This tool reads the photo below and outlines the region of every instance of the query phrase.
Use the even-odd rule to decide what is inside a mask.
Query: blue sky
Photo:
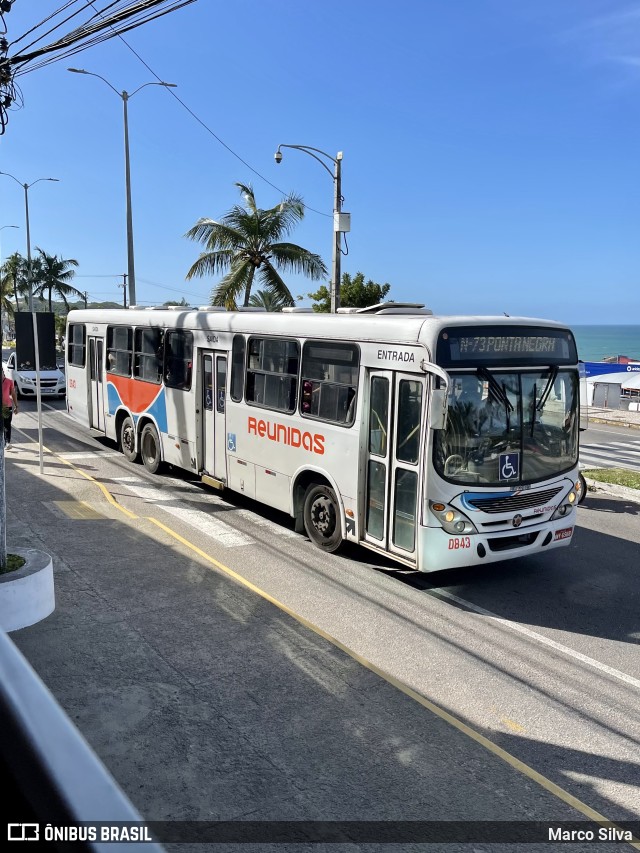
[[[155,304],[184,295],[191,304],[207,304],[214,280],[184,281],[200,247],[182,236],[202,216],[218,218],[240,199],[234,182],[252,183],[260,207],[270,207],[292,190],[318,211],[331,214],[334,189],[329,175],[307,155],[287,150],[279,167],[272,158],[278,143],[306,144],[334,154],[343,150],[343,206],[353,217],[342,270],[391,284],[390,298],[424,302],[437,313],[508,314],[550,318],[574,324],[640,322],[640,3],[617,0],[419,0],[236,1],[229,3],[200,1],[124,36],[159,78],[179,85],[175,92],[228,147],[224,147],[165,90],[149,86],[129,101],[129,117],[138,303]],[[12,112],[0,146],[0,169],[28,182],[50,175],[61,182],[37,184],[29,193],[32,245],[80,262],[76,284],[92,298],[121,300],[126,250],[122,101],[99,80],[66,72],[71,65],[106,76],[117,90],[132,90],[155,78],[118,38],[19,78],[25,108]],[[20,225],[0,231],[2,257],[25,248],[23,191],[9,178],[0,177],[0,225]],[[331,262],[332,218],[310,211],[291,238]],[[60,0],[17,0],[6,18],[9,41],[62,5]],[[294,295],[316,290],[314,283],[296,277],[287,280]]]

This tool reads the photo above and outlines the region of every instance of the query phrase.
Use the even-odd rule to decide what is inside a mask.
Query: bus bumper
[[[418,570],[426,572],[468,567],[531,555],[567,546],[571,543],[577,520],[577,512],[574,508],[569,514],[558,520],[493,534],[478,534],[467,536],[453,536],[441,528],[431,527],[422,529],[420,555]]]

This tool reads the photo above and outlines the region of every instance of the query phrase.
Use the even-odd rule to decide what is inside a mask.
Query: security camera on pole
[[[302,151],[316,159],[331,176],[334,183],[334,197],[333,228],[334,234],[332,256],[331,307],[331,313],[336,313],[340,305],[341,250],[341,234],[350,232],[350,213],[342,213],[341,174],[342,152],[338,152],[335,159],[325,152],[313,147],[302,145],[280,144],[277,149],[274,157],[277,164],[281,164],[283,156],[280,148],[290,148]],[[318,154],[334,165],[333,173],[324,160],[320,158]]]

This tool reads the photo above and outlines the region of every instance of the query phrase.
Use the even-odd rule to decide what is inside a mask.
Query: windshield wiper
[[[550,375],[540,397],[539,401],[533,406],[531,416],[531,429],[530,434],[533,438],[535,423],[536,425],[536,412],[542,413],[551,391],[559,370],[558,366],[553,366],[550,370]],[[537,384],[534,382],[533,389],[533,399],[536,400],[537,392]]]
[[[536,408],[538,412],[542,412],[552,389],[552,387],[558,374],[559,370],[558,366],[553,366],[550,370],[550,374],[547,383],[535,408]]]
[[[513,411],[513,406],[508,398],[504,384],[500,385],[493,375],[489,372],[487,368],[479,367],[477,370],[477,375],[488,383],[490,391],[495,399],[505,407],[507,414]]]

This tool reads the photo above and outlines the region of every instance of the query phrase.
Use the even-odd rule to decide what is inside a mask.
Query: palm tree
[[[270,312],[277,312],[281,311],[283,307],[287,307],[289,303],[283,299],[281,295],[272,290],[259,290],[250,296],[249,305],[255,307],[260,307]]]
[[[237,308],[236,300],[243,294],[243,305],[248,307],[254,278],[257,272],[259,283],[281,300],[283,305],[293,306],[294,299],[276,268],[306,275],[315,281],[328,275],[321,257],[293,243],[280,242],[304,216],[304,206],[301,198],[292,194],[269,210],[257,209],[253,187],[236,182],[247,207],[236,205],[218,221],[203,217],[184,235],[206,247],[188,271],[186,279],[227,273],[212,291],[211,304],[233,310]]]
[[[7,298],[7,294],[10,288],[15,301],[15,311],[20,311],[20,296],[25,296],[28,290],[27,269],[27,263],[25,258],[18,252],[14,252],[6,260],[2,266],[0,273],[0,287],[2,291],[3,298]]]
[[[78,262],[74,259],[64,259],[54,255],[49,255],[36,246],[36,250],[40,256],[37,260],[38,268],[34,275],[34,294],[44,300],[44,294],[48,292],[48,303],[49,311],[52,312],[52,296],[54,292],[62,299],[68,313],[69,307],[66,296],[76,296],[82,299],[85,295],[70,284],[76,272],[69,267],[78,267]]]

